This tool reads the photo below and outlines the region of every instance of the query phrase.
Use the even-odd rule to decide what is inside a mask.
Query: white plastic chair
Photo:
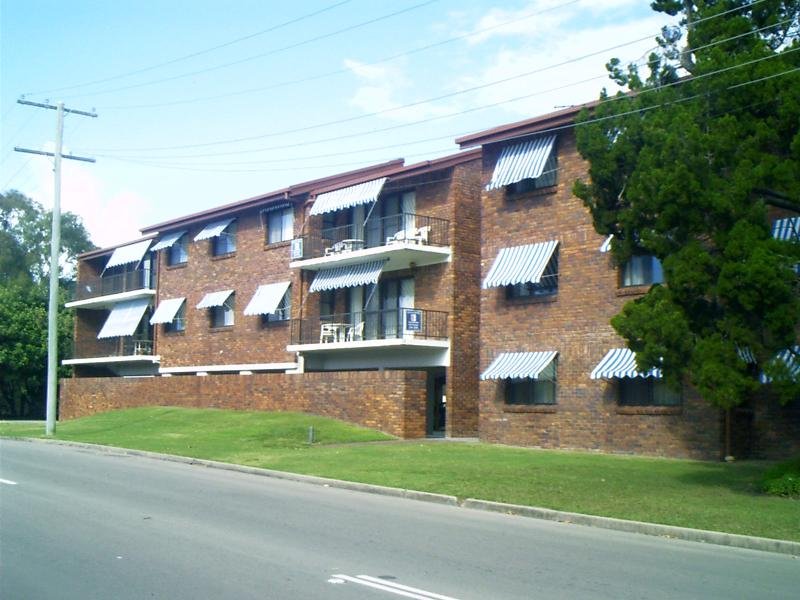
[[[348,328],[347,335],[347,341],[352,341],[363,340],[364,327],[365,325],[364,321],[360,321],[359,323]]]

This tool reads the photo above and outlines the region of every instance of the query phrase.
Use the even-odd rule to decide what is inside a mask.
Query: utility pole
[[[57,369],[58,365],[57,344],[57,324],[60,242],[61,213],[60,208],[61,184],[61,169],[64,113],[70,113],[97,118],[96,113],[65,108],[62,101],[54,105],[46,103],[37,103],[19,99],[17,103],[57,111],[57,121],[54,153],[17,147],[13,150],[20,152],[54,157],[54,198],[52,214],[51,247],[48,316],[48,348],[46,410],[46,423],[45,432],[49,437],[55,433],[57,394]],[[94,163],[95,159],[70,155],[62,158]]]

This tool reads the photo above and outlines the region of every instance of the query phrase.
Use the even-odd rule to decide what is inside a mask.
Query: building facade
[[[595,232],[589,212],[571,192],[574,181],[587,176],[587,166],[576,151],[573,124],[577,107],[458,138],[462,153],[409,166],[400,160],[305,183],[145,228],[142,241],[84,254],[79,261],[75,329],[74,379],[62,382],[61,415],[68,417],[143,403],[307,411],[340,418],[406,437],[443,435],[519,445],[714,459],[722,456],[732,422],[736,455],[776,456],[800,449],[800,407],[779,407],[770,401],[727,415],[705,403],[688,385],[677,391],[665,386],[657,369],[643,374],[608,322],[624,305],[663,279],[655,257],[640,256],[620,268],[612,262],[608,241]]]

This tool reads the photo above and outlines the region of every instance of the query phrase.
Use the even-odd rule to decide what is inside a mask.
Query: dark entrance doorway
[[[428,383],[427,429],[427,435],[434,437],[442,437],[445,435],[446,423],[446,378],[443,369],[429,372]]]

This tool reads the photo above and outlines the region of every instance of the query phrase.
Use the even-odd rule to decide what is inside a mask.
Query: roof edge
[[[288,197],[306,194],[324,185],[340,185],[361,179],[385,175],[404,165],[404,159],[399,158],[385,162],[292,185],[276,190],[203,211],[194,213],[145,227],[140,230],[143,234],[162,233],[170,230],[188,226],[207,221],[229,214],[244,211],[273,201],[284,200]]]
[[[590,102],[577,105],[535,117],[503,125],[456,138],[455,142],[464,148],[507,140],[522,136],[545,131],[550,128],[574,124],[575,118],[581,110],[595,108],[601,101],[595,100]]]
[[[94,258],[112,253],[115,249],[137,243],[142,241],[155,239],[156,235],[152,234],[150,235],[146,235],[134,240],[130,240],[125,242],[101,248],[96,248],[77,255],[77,260],[84,260]]]

